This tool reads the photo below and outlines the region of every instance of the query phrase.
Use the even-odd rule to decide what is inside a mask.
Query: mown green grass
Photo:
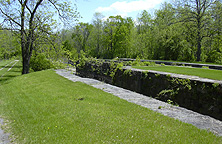
[[[176,143],[222,143],[222,138],[214,135],[204,130],[198,129],[190,124],[186,124],[137,105],[133,104],[107,93],[82,83],[78,82],[72,82],[58,75],[53,70],[48,70],[24,75],[8,80],[7,82],[0,86],[0,115],[4,117],[8,122],[8,126],[11,133],[16,137],[15,141],[18,143],[37,143],[58,144],[63,143],[67,144],[78,143],[82,143],[86,144],[91,143]]]
[[[4,61],[0,61],[0,85],[7,81],[8,80],[14,77],[16,77],[20,75],[21,75],[21,70],[22,66],[21,61],[17,62],[9,72],[8,69],[11,68],[15,61],[13,60],[2,60]],[[9,66],[6,66],[7,65]]]
[[[140,69],[145,70],[150,70],[166,72],[180,74],[189,75],[198,76],[203,78],[207,78],[217,80],[222,80],[222,71],[220,70],[205,69],[201,68],[182,67],[174,66],[133,66],[132,68]]]
[[[0,69],[12,61],[13,60],[0,60]]]
[[[155,61],[160,61],[169,62],[182,63],[188,63],[201,64],[214,65],[222,65],[222,64],[218,63],[207,62],[203,62],[199,61],[201,62],[193,61],[188,62],[190,61],[180,61],[166,60],[152,60]]]

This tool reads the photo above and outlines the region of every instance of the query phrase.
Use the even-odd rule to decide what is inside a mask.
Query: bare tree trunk
[[[29,72],[30,58],[32,57],[28,56],[24,56],[26,57],[23,57],[23,67],[22,74],[28,74]]]
[[[21,22],[21,43],[22,55],[22,59],[23,65],[22,74],[28,74],[29,72],[29,63],[27,57],[28,59],[27,54],[26,47],[26,43],[25,34],[26,36],[24,25],[25,27],[25,8],[27,1],[27,0],[22,4]]]
[[[201,40],[200,39],[202,38],[198,37],[198,39],[197,44],[198,42],[197,47],[197,61],[201,61]]]

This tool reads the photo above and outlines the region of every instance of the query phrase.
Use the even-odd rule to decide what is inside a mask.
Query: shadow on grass
[[[22,73],[22,69],[21,68],[23,67],[18,67],[18,69],[11,69],[10,72],[14,72],[19,73],[17,72]]]
[[[0,78],[0,85],[7,84],[8,82],[7,81],[13,78],[19,76],[17,75],[5,75],[1,77]]]
[[[0,70],[2,68],[8,69],[12,67],[12,66],[5,66],[7,67],[3,66],[0,66]],[[15,68],[22,68],[22,66],[15,66],[17,65],[13,66],[14,69]]]
[[[12,78],[9,77],[1,77],[0,80],[0,86],[7,83],[8,80]]]

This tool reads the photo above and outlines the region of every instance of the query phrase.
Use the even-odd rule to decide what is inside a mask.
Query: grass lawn
[[[13,66],[13,65],[15,62],[14,60],[2,60],[4,61],[0,61],[0,85],[7,81],[8,80],[14,77],[21,75],[21,67],[22,69],[21,61],[20,61],[16,64]],[[9,72],[8,69],[12,67],[12,65],[13,67]]]
[[[187,61],[180,61],[166,60],[152,60],[155,61],[160,61],[169,62],[182,63],[188,63],[201,64],[215,65],[222,65],[222,64],[215,63],[207,62],[200,62],[202,61],[199,62],[195,61],[191,62]]]
[[[52,144],[58,144],[62,143],[66,144],[81,143],[85,144],[94,143],[168,143],[202,143],[212,143],[217,144],[222,143],[222,137],[218,137],[207,131],[198,129],[190,124],[186,124],[172,118],[167,117],[143,107],[133,104],[100,90],[79,82],[72,82],[58,75],[52,70],[48,70],[24,75],[9,79],[0,85],[0,114],[4,119],[8,121],[7,130],[13,134],[17,143],[35,143],[39,144],[43,143]]]
[[[170,66],[133,66],[133,68],[147,70],[161,71],[164,72],[174,73],[188,75],[198,76],[203,78],[207,78],[217,80],[222,80],[222,71],[220,70],[205,69],[201,68],[194,68],[186,67]]]

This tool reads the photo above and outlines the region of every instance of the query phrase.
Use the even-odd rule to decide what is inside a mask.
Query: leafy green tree
[[[153,54],[153,49],[152,45],[154,36],[152,32],[153,28],[153,20],[150,14],[145,10],[138,16],[137,21],[137,31],[138,35],[137,36],[137,40],[136,42],[137,44],[135,48],[137,52],[136,57],[138,56],[142,58],[146,58],[151,59]]]
[[[0,11],[1,15],[0,16],[4,19],[3,24],[4,26],[13,30],[20,31],[21,46],[22,56],[23,67],[22,74],[26,74],[29,73],[30,60],[34,48],[35,42],[38,37],[39,33],[45,33],[49,35],[53,33],[53,29],[55,24],[54,16],[59,15],[61,20],[64,22],[66,21],[68,22],[75,21],[78,16],[78,13],[75,8],[71,7],[71,3],[67,0],[12,0],[0,0]]]
[[[210,37],[205,45],[209,47],[210,47],[207,52],[207,57],[206,61],[210,62],[221,63],[222,63],[222,3],[218,1],[214,3],[210,12],[211,12],[212,17],[211,28],[211,35],[212,33],[211,39]]]
[[[196,51],[196,55],[197,59],[195,60],[199,61],[201,60],[202,48],[202,43],[204,38],[209,37],[211,33],[210,32],[209,24],[211,20],[210,9],[212,6],[217,0],[178,0],[177,3],[177,7],[176,9],[178,13],[178,17],[179,21],[184,23],[184,24],[188,25],[188,29],[191,37],[193,38],[191,39],[195,39]]]
[[[154,53],[153,58],[154,59],[175,60],[178,59],[179,54],[180,56],[181,48],[182,48],[180,43],[182,42],[181,32],[182,32],[179,24],[175,24],[176,19],[175,14],[173,7],[170,3],[167,3],[165,2],[160,9],[155,12],[154,26],[153,31],[155,34],[155,40],[153,45],[154,49]]]
[[[106,50],[105,57],[106,58],[122,57],[126,57],[129,56],[130,48],[132,43],[131,42],[132,38],[131,36],[134,25],[133,20],[130,18],[123,18],[120,16],[110,16],[105,23],[104,30],[104,36],[106,37],[104,46]]]
[[[89,47],[88,46],[88,40],[91,33],[93,27],[92,25],[87,23],[81,23],[83,22],[79,23],[75,26],[75,30],[73,34],[72,35],[72,39],[73,39],[75,43],[75,47],[77,48],[78,52],[79,54],[82,49],[85,53],[87,51]]]
[[[96,13],[94,14],[93,23],[92,21],[93,28],[91,34],[90,42],[91,50],[91,54],[93,57],[97,57],[98,58],[102,56],[101,53],[102,53],[103,45],[103,28],[104,24],[103,21],[104,16],[100,13]]]

